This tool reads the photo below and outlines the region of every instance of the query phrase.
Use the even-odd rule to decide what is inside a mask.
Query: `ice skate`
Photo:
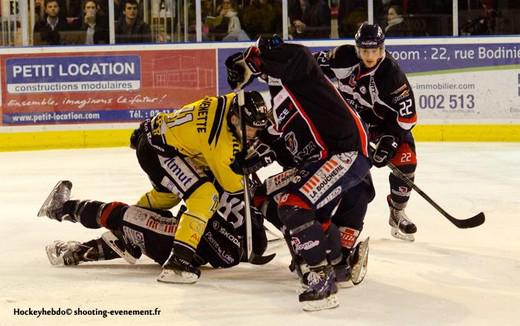
[[[417,231],[417,227],[407,216],[404,210],[406,205],[394,203],[389,195],[387,199],[390,210],[389,224],[391,227],[391,235],[396,238],[403,240],[410,241],[415,241],[414,235]]]
[[[167,261],[163,266],[163,270],[157,279],[157,281],[167,283],[190,284],[195,283],[199,278],[201,273],[199,268],[195,266],[183,258],[177,257],[171,255]]]
[[[127,243],[124,236],[121,232],[108,231],[102,234],[102,240],[116,253],[122,258],[126,261],[131,264],[135,264],[137,259],[142,255],[139,249],[134,247]]]
[[[352,284],[356,285],[360,284],[364,279],[367,272],[368,259],[369,249],[369,237],[366,239],[358,243],[349,257],[349,264],[352,270]]]
[[[332,266],[328,265],[314,268],[311,268],[309,272],[304,275],[305,280],[304,281],[307,285],[307,289],[300,294],[299,295],[299,300],[302,304],[303,311],[316,311],[335,308],[339,306],[339,303],[336,294],[338,292],[335,280],[335,274]]]
[[[98,254],[96,248],[86,246],[77,241],[69,241],[67,242],[59,240],[55,240],[54,243],[46,246],[45,249],[50,263],[55,266],[64,266],[77,265],[81,262],[92,261],[98,260]]]
[[[71,221],[76,222],[70,215],[63,215],[63,207],[64,203],[70,199],[72,184],[69,180],[64,180],[58,182],[46,199],[38,212],[37,216],[39,217],[46,216],[51,219],[54,219],[61,222],[63,219]]]
[[[352,270],[350,266],[346,263],[341,263],[337,265],[332,266],[334,267],[335,277],[336,284],[338,288],[349,288],[354,286],[354,284],[352,280]]]

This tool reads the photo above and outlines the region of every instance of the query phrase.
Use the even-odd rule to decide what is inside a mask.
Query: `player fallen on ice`
[[[183,201],[187,209],[180,214],[170,256],[164,263],[158,281],[170,283],[195,283],[200,276],[200,270],[194,261],[196,252],[209,220],[217,211],[219,204],[219,193],[212,180],[231,196],[241,200],[243,196],[243,177],[235,172],[230,165],[236,165],[237,154],[241,152],[244,141],[255,138],[258,131],[267,126],[267,109],[261,95],[256,92],[245,92],[245,105],[238,106],[238,96],[233,93],[217,97],[208,96],[171,113],[160,113],[141,123],[139,128],[134,131],[130,140],[131,146],[136,149],[138,162],[152,183],[153,189],[143,195],[136,206],[152,209],[169,210]]]
[[[338,89],[351,107],[355,109],[369,128],[370,139],[376,146],[370,157],[375,167],[384,167],[389,161],[413,181],[417,164],[414,139],[411,131],[417,120],[415,102],[413,92],[405,74],[389,52],[385,51],[385,37],[381,28],[376,24],[365,24],[360,27],[355,35],[355,46],[349,45],[343,45],[328,51],[319,52],[315,54],[317,61],[327,76],[332,79],[336,79]],[[405,213],[405,209],[409,200],[412,189],[405,184],[401,179],[390,173],[389,177],[390,193],[387,197],[390,213],[389,221],[392,236],[403,240],[414,241],[414,235],[417,230],[416,226]]]
[[[285,187],[277,206],[278,217],[290,234],[291,240],[297,252],[310,268],[303,281],[309,286],[298,296],[304,310],[309,311],[338,307],[334,268],[327,259],[327,244],[326,235],[316,215],[319,204],[327,200],[331,201],[362,181],[368,173],[371,165],[368,156],[368,138],[361,119],[345,101],[323,73],[311,53],[305,46],[283,43],[279,37],[261,38],[244,52],[232,55],[226,61],[229,83],[232,89],[242,89],[256,76],[278,81],[278,85],[270,88],[272,101],[273,125],[257,147],[257,157],[250,157],[251,164],[250,173],[272,161],[275,155],[276,160],[296,169],[294,180]]]
[[[92,200],[70,200],[72,184],[69,180],[63,180],[56,185],[38,212],[38,216],[45,216],[58,221],[68,221],[81,224],[88,229],[98,229],[103,227],[109,229],[99,238],[81,243],[77,241],[55,241],[45,247],[51,265],[64,266],[77,265],[81,263],[122,258],[133,265],[143,254],[161,265],[166,262],[171,252],[179,222],[179,217],[184,211],[185,207],[181,207],[178,216],[173,216],[169,210],[154,210],[120,202],[104,202]],[[243,207],[226,194],[222,194],[219,209],[210,219],[192,261],[193,267],[198,267],[208,263],[215,268],[225,268],[235,266],[241,261],[248,261],[244,245],[245,227],[243,223]],[[263,225],[263,217],[259,211],[253,208],[251,212],[252,220],[253,251],[259,260],[251,263],[263,264],[270,261],[275,255],[262,256],[267,246],[267,239]]]

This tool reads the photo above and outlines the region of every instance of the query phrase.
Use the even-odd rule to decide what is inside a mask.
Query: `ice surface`
[[[415,193],[407,211],[419,228],[414,244],[391,238],[385,197],[388,191],[387,169],[372,169],[378,195],[367,213],[363,237],[370,235],[371,243],[367,278],[360,286],[339,290],[340,308],[332,310],[310,313],[302,312],[297,300],[298,282],[288,269],[289,257],[283,243],[275,243],[268,251],[279,253],[273,262],[264,266],[241,265],[227,270],[204,269],[201,280],[196,285],[172,285],[155,282],[161,267],[144,258],[135,267],[120,261],[90,263],[71,268],[50,267],[43,246],[57,239],[86,241],[101,234],[103,230],[88,230],[77,224],[58,222],[36,217],[38,209],[50,190],[59,179],[70,179],[73,183],[73,198],[135,202],[149,187],[147,178],[140,170],[132,150],[124,148],[0,153],[0,325],[201,325],[321,325],[518,325],[520,298],[520,144],[418,143],[417,184],[451,214],[459,218],[469,217],[481,211],[486,212],[487,222],[477,229],[459,230]],[[39,317],[14,315],[15,309],[30,309],[113,309],[161,309],[159,316],[43,316]]]

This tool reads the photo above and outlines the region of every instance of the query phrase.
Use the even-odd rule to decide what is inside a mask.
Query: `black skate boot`
[[[338,292],[335,280],[335,274],[331,265],[325,265],[327,266],[312,267],[309,272],[304,275],[304,282],[307,286],[307,289],[299,295],[299,301],[301,302],[304,311],[316,311],[326,309],[330,309],[338,307],[339,305],[336,294]]]
[[[341,248],[341,255],[335,260],[331,261],[331,264],[334,269],[335,274],[335,278],[336,284],[338,288],[349,288],[355,286],[352,282],[352,272],[351,267],[349,263],[349,257],[351,253],[351,249]]]
[[[69,241],[67,242],[59,240],[55,240],[53,244],[47,245],[45,249],[50,263],[55,266],[66,266],[77,265],[82,262],[97,261],[99,255],[96,247],[90,247],[83,244],[77,241]]]
[[[367,272],[368,259],[369,249],[369,237],[363,241],[362,241],[357,244],[349,257],[349,265],[352,271],[352,284],[356,285],[360,284],[364,279]]]
[[[72,222],[77,222],[73,217],[67,214],[63,214],[63,209],[64,203],[70,199],[72,184],[69,180],[65,180],[63,181],[59,181],[48,196],[42,205],[37,215],[38,217],[45,216],[51,219],[54,219],[61,222],[63,219],[68,220]]]
[[[200,269],[192,263],[194,253],[190,253],[189,255],[184,254],[180,255],[175,255],[173,251],[178,251],[176,247],[171,253],[169,257],[163,266],[163,270],[157,279],[158,282],[173,283],[188,284],[195,283],[201,275]]]
[[[402,204],[393,202],[390,195],[388,195],[387,199],[390,210],[389,224],[391,227],[391,235],[396,238],[408,241],[414,241],[414,235],[417,231],[417,227],[407,216],[404,210],[407,203]]]
[[[128,241],[122,232],[118,231],[108,231],[103,233],[101,237],[105,244],[122,258],[126,261],[131,264],[135,264],[137,259],[142,255],[140,248],[133,245]]]

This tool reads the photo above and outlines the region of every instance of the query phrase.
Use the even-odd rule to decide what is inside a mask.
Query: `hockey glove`
[[[395,136],[389,135],[384,135],[379,138],[379,140],[376,145],[376,147],[372,155],[372,161],[373,165],[379,168],[385,166],[390,159],[392,159],[395,154],[395,152],[399,145]]]
[[[254,77],[260,75],[260,64],[259,51],[257,47],[252,46],[243,53],[236,53],[227,58],[225,63],[227,70],[227,81],[230,87],[234,90],[242,89],[252,81]]]
[[[238,156],[236,160],[239,169],[241,170],[242,174],[249,174],[253,173],[266,166],[274,162],[276,158],[275,152],[267,145],[258,141],[252,145],[245,157]]]
[[[318,52],[313,53],[313,54],[317,62],[322,68],[324,67],[328,68],[330,65],[330,61],[329,52],[327,51],[320,51]]]

